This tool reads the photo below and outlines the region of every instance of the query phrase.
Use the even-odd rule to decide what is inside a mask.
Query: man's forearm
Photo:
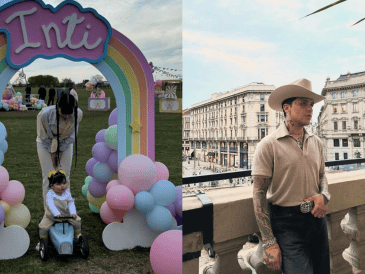
[[[253,201],[255,214],[257,223],[262,237],[262,241],[265,243],[273,239],[274,238],[272,230],[271,225],[268,207],[268,203],[266,198],[266,194],[271,178],[263,178],[254,176],[253,179],[254,184]]]
[[[328,181],[325,174],[324,174],[320,177],[319,192],[320,194],[324,195],[325,199],[325,205],[330,200],[331,196],[328,190]]]

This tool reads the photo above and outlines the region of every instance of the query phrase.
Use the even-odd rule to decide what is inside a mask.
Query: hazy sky
[[[261,82],[279,87],[300,78],[306,78],[312,81],[314,92],[321,93],[327,77],[336,80],[341,74],[365,71],[365,20],[352,28],[352,24],[365,17],[365,1],[360,0],[347,1],[314,15],[299,20],[300,18],[336,1],[333,0],[261,0],[251,1],[229,0],[183,0],[183,44],[184,86],[183,107],[187,108],[198,102],[209,99],[211,94],[217,92],[224,92],[254,82]],[[317,121],[320,108],[324,103],[315,104],[313,120]]]
[[[142,52],[145,56],[148,62],[153,62],[154,66],[162,67],[172,69],[182,70],[182,4],[182,0],[81,0],[77,2],[85,8],[92,8],[107,19],[112,27],[130,39]],[[101,73],[91,65],[85,62],[74,62],[61,58],[49,60],[38,59],[28,66],[23,69],[27,77],[38,75],[52,75],[56,77],[60,80],[64,78],[70,78],[77,83],[94,75]],[[44,3],[49,4],[55,7],[63,1],[57,0],[44,0]],[[165,79],[166,77],[161,74],[154,73],[155,79]],[[9,0],[0,0],[0,5],[9,2]],[[170,74],[182,74],[181,70]],[[16,74],[11,81],[18,77]]]

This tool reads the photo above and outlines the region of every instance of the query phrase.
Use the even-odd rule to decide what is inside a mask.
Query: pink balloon
[[[108,158],[107,162],[110,168],[114,173],[118,173],[118,155],[117,151],[112,151]]]
[[[109,182],[106,187],[106,192],[108,192],[110,188],[116,185],[120,185],[120,182],[117,180],[113,180]]]
[[[169,176],[169,172],[168,169],[163,163],[159,162],[155,162],[155,166],[157,174],[156,182],[162,180],[168,180]]]
[[[9,180],[7,187],[3,190],[2,195],[2,199],[12,206],[22,202],[24,200],[25,194],[25,189],[23,185],[23,184],[18,181],[14,180],[10,181]]]
[[[9,181],[9,175],[6,169],[2,166],[0,166],[0,192],[1,192],[6,188]]]
[[[121,184],[126,186],[133,191],[134,195],[141,191],[149,191],[152,187],[156,181],[156,170],[155,165],[151,159],[144,155],[140,154],[134,154],[125,158],[119,167],[118,173]]]
[[[127,187],[123,185],[116,185],[112,187],[111,187],[107,193],[106,200],[106,201],[111,209],[122,210],[128,212],[133,208],[134,204],[134,195],[132,191]]]
[[[100,162],[107,162],[110,154],[111,154],[112,150],[112,149],[107,146],[104,142],[100,142],[98,143],[97,143],[93,146],[92,151],[93,158]]]
[[[121,222],[123,218],[119,218],[121,217],[119,214],[119,217],[116,216],[108,205],[107,202],[104,202],[101,207],[100,210],[100,215],[103,221],[107,224],[114,222]]]
[[[106,190],[106,186],[105,184],[98,181],[94,178],[93,177],[89,183],[88,189],[91,195],[96,198],[100,198],[104,196],[105,195],[107,191]]]
[[[150,252],[150,260],[152,268],[155,274],[182,274],[182,230],[170,230],[161,234],[156,238],[151,247]]]

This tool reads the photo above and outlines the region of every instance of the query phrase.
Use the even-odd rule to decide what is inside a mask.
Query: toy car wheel
[[[84,259],[88,258],[89,254],[89,246],[87,238],[85,236],[81,235],[79,239],[80,254],[83,259]]]
[[[46,239],[41,239],[40,241],[39,254],[42,261],[47,261],[49,257],[48,252],[48,240]]]

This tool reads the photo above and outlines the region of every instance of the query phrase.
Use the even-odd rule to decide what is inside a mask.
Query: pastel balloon
[[[182,220],[183,220],[182,216],[180,216],[177,214],[175,215],[175,219],[176,221],[178,226],[181,226],[183,224]]]
[[[104,142],[100,142],[98,143],[97,143],[93,146],[92,151],[93,158],[100,162],[107,162],[108,159],[110,154],[112,151]]]
[[[2,196],[1,194],[2,199],[12,206],[22,202],[24,200],[25,194],[25,189],[23,185],[23,184],[18,181],[14,180],[10,180],[12,181],[9,181],[6,187],[2,192]]]
[[[0,144],[0,148],[4,154],[7,152],[8,148],[8,144],[6,140],[4,139]]]
[[[11,207],[10,211],[5,215],[5,217],[4,222],[5,226],[17,225],[22,227],[25,228],[28,226],[31,217],[29,209],[23,204],[22,203],[18,203],[17,205]]]
[[[112,151],[108,158],[107,163],[108,163],[111,170],[115,173],[119,172],[118,171],[118,155],[117,151]]]
[[[84,181],[84,184],[89,184],[90,180],[91,182],[92,177],[91,176],[87,176]]]
[[[11,208],[11,207],[8,203],[3,200],[0,200],[0,204],[3,209],[6,215],[8,213]]]
[[[134,204],[134,195],[132,191],[127,187],[123,185],[116,185],[112,187],[111,187],[107,193],[106,198],[108,205],[111,209],[122,210],[127,212],[131,210],[133,208]]]
[[[179,201],[175,203],[175,209],[177,214],[181,217],[182,217],[182,200],[179,200]]]
[[[94,178],[90,181],[90,182],[88,186],[88,190],[93,197],[98,198],[99,198],[105,195],[106,193],[106,184],[99,182]]]
[[[108,147],[114,150],[117,150],[118,146],[118,136],[117,125],[112,125],[114,126],[110,126],[106,131],[104,135],[105,143]]]
[[[100,215],[103,221],[107,224],[114,222],[120,222],[122,221],[121,216],[117,217],[113,212],[111,208],[108,206],[107,202],[104,202],[101,207],[100,210]]]
[[[136,209],[142,212],[146,213],[152,211],[156,204],[156,202],[154,198],[150,193],[145,191],[140,191],[142,192],[137,193],[135,197],[135,205]]]
[[[89,176],[94,177],[93,170],[94,167],[97,162],[98,164],[98,161],[96,159],[92,158],[91,159],[90,158],[86,164],[86,171]]]
[[[146,218],[147,223],[150,228],[156,232],[161,233],[166,231],[170,229],[172,224],[173,218],[169,210],[165,207],[158,205],[156,205],[153,210],[147,213]]]
[[[138,154],[132,154],[124,159],[122,163],[120,164],[118,172],[120,182],[132,190],[134,194],[136,194],[141,191],[149,191],[152,187],[155,182],[156,176],[156,171],[154,163],[151,159],[144,155]]]
[[[157,172],[156,181],[164,180],[168,180],[169,176],[169,172],[168,169],[163,163],[159,162],[155,162],[156,172]]]
[[[0,150],[0,165],[2,165],[4,161],[4,154],[2,150]]]
[[[102,196],[104,197],[97,198],[93,197],[88,191],[87,196],[87,198],[89,202],[90,203],[96,206],[100,207],[106,200],[106,195]]]
[[[107,163],[102,163],[98,162],[94,167],[93,170],[94,178],[100,182],[105,184],[109,182],[114,174]]]
[[[89,207],[92,211],[96,213],[100,213],[100,208],[96,206],[91,204],[92,203],[89,203]]]
[[[175,187],[176,189],[177,196],[175,200],[174,199],[174,203],[180,200],[182,200],[182,186],[180,185]]]
[[[156,238],[151,247],[150,252],[150,258],[151,266],[155,274],[181,274],[183,270],[182,269],[182,230],[170,230],[161,234]]]
[[[118,116],[117,109],[116,107],[111,113],[109,117],[108,123],[109,125],[109,127],[113,125],[116,125],[118,120]]]
[[[176,215],[175,206],[174,204],[170,204],[165,207],[169,210],[173,217],[177,216]]]
[[[173,203],[177,195],[175,186],[170,182],[166,180],[161,180],[154,184],[154,185],[150,191],[151,195],[155,198],[157,204],[163,206],[165,206]]]
[[[4,209],[0,206],[0,224],[4,221],[5,215]]]
[[[9,181],[9,175],[6,169],[2,166],[0,166],[0,192],[2,192],[6,187]]]
[[[105,142],[104,136],[106,129],[103,129],[99,131],[96,135],[95,139],[96,143],[101,142]]]
[[[110,189],[112,187],[116,185],[120,185],[120,182],[117,180],[112,180],[107,184],[106,189],[107,193]]]
[[[82,194],[86,196],[88,192],[88,184],[87,186],[86,184],[82,186]]]

